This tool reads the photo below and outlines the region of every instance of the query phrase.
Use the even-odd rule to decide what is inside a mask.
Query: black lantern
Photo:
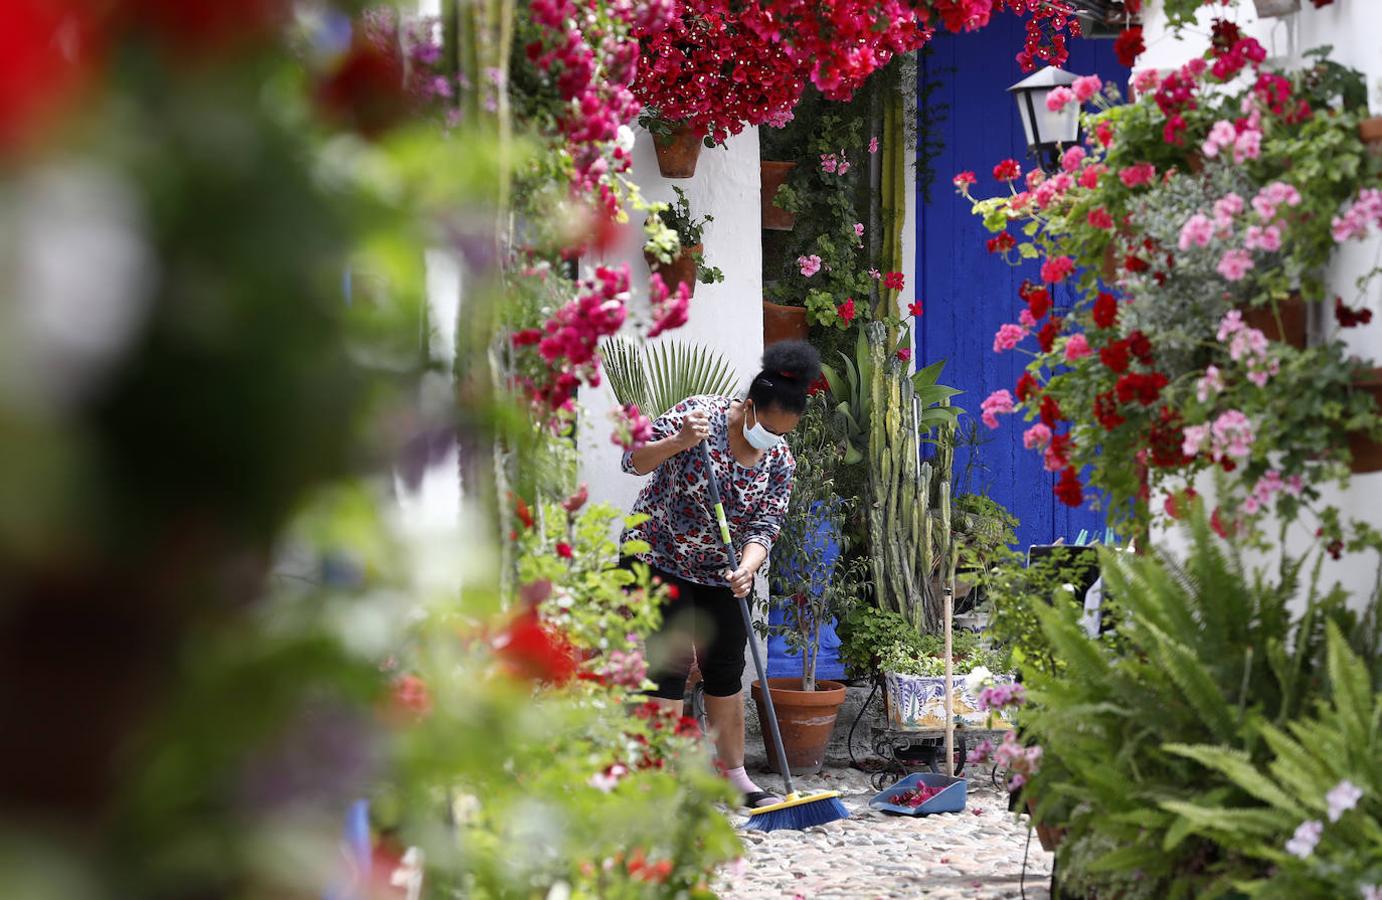
[[[1055,88],[1071,86],[1077,79],[1076,75],[1054,66],[1047,66],[1009,88],[1008,92],[1014,96],[1025,131],[1029,152],[1046,172],[1058,170],[1063,149],[1078,142],[1080,121],[1080,104],[1072,101],[1056,112],[1047,108],[1047,99]]]

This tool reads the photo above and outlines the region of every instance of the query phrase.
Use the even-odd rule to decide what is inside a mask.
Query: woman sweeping
[[[783,438],[796,427],[806,407],[808,388],[820,375],[819,354],[806,342],[790,341],[771,345],[763,356],[763,367],[741,397],[694,396],[684,400],[653,422],[653,441],[623,455],[624,471],[653,477],[641,492],[632,512],[649,516],[646,522],[625,531],[624,540],[644,540],[652,549],[638,557],[674,589],[659,631],[648,640],[649,676],[657,685],[652,695],[660,705],[679,711],[693,658],[700,668],[719,761],[748,806],[769,805],[779,800],[749,779],[744,768],[744,708],[742,682],[748,636],[735,597],[747,596],[777,537],[792,492],[795,462]],[[708,473],[717,479],[740,565],[728,572],[706,480]],[[707,440],[713,472],[707,473],[697,446]]]

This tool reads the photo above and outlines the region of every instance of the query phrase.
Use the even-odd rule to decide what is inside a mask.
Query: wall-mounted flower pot
[[[696,254],[703,253],[703,244],[697,244],[691,247],[682,248],[681,253],[669,263],[664,264],[651,254],[645,251],[644,255],[651,271],[660,275],[669,290],[675,292],[680,284],[687,283],[690,293],[694,296],[697,280]]]
[[[702,148],[702,137],[700,132],[687,125],[679,125],[666,135],[654,135],[654,144],[660,173],[664,178],[681,179],[690,178],[694,176],[698,159]]]
[[[1352,434],[1349,441],[1352,459],[1351,470],[1357,474],[1369,473],[1382,471],[1382,444],[1363,434]],[[1382,368],[1375,368],[1356,378],[1353,385],[1354,389],[1370,393],[1379,409],[1382,410]]]
[[[1286,343],[1297,349],[1304,349],[1307,345],[1308,336],[1307,327],[1309,311],[1305,301],[1298,295],[1293,295],[1285,300],[1278,302],[1276,313],[1270,305],[1241,309],[1244,323],[1260,331],[1270,340]],[[1281,317],[1278,323],[1277,311]]]
[[[1360,138],[1367,144],[1369,149],[1373,154],[1382,156],[1382,116],[1365,119],[1359,124]]]
[[[786,306],[763,301],[764,329],[764,346],[787,340],[805,340],[809,334],[805,307]]]
[[[1260,18],[1282,17],[1300,11],[1300,0],[1254,0],[1257,14]]]
[[[810,775],[820,771],[824,763],[825,751],[835,725],[839,709],[846,697],[845,685],[832,681],[817,681],[815,692],[802,692],[800,679],[774,679],[768,680],[790,772],[794,775]],[[775,772],[783,771],[766,726],[763,730],[769,766]],[[751,689],[761,723],[766,721],[767,711],[763,701],[761,684],[755,680]]]
[[[774,200],[779,190],[797,163],[780,161],[761,161],[760,166],[762,225],[763,230],[773,230],[788,231],[793,230],[795,222],[794,214],[783,209],[775,204]]]

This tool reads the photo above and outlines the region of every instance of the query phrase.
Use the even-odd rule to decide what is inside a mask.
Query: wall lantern
[[[1009,88],[1008,92],[1014,96],[1025,131],[1029,152],[1046,172],[1053,172],[1059,168],[1061,155],[1064,149],[1078,142],[1080,121],[1080,104],[1075,102],[1068,103],[1059,111],[1053,112],[1046,107],[1047,98],[1056,87],[1073,85],[1078,76],[1054,66],[1047,66]]]

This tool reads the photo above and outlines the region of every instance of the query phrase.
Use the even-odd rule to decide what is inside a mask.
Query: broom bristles
[[[807,797],[789,806],[760,812],[751,812],[748,820],[743,827],[747,829],[766,831],[789,829],[799,830],[848,818],[850,813],[833,792],[818,798]]]

